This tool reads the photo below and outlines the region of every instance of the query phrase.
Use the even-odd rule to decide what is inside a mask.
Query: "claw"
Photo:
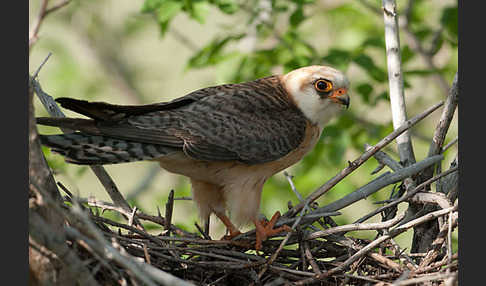
[[[284,231],[292,231],[292,230],[289,226],[285,225],[282,226],[277,228],[273,228],[281,214],[278,210],[272,217],[270,221],[260,220],[254,220],[254,222],[256,229],[256,241],[255,248],[256,250],[260,250],[262,246],[262,242],[268,238],[269,237],[277,234]]]
[[[237,236],[241,234],[241,232],[239,230],[233,231],[231,229],[227,229],[227,232],[231,233],[226,235],[225,235],[220,239],[223,240],[230,240]]]

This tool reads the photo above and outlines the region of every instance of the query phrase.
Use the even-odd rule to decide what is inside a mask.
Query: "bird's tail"
[[[91,135],[78,132],[65,134],[55,135],[40,135],[41,143],[52,149],[52,151],[60,154],[64,156],[66,161],[72,163],[86,165],[99,165],[120,163],[154,159],[168,154],[175,150],[169,147],[160,145],[143,143],[117,139],[100,135]]]

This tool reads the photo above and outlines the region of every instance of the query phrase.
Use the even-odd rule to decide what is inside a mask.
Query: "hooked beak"
[[[340,88],[336,90],[335,90],[330,97],[334,102],[342,104],[347,109],[349,108],[350,102],[350,98],[348,94],[347,95],[347,90],[344,88]]]

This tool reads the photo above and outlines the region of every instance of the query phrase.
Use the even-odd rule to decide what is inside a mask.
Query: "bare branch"
[[[402,125],[407,120],[406,105],[404,92],[403,77],[401,62],[398,19],[396,4],[395,0],[382,0],[383,10],[387,61],[388,69],[389,91],[393,123],[395,129]],[[415,163],[415,157],[409,132],[407,131],[396,138],[398,151],[401,160],[405,165],[409,165]]]
[[[446,100],[444,106],[439,122],[435,130],[432,141],[429,148],[428,156],[432,156],[438,154],[442,152],[442,147],[444,143],[446,135],[448,131],[454,115],[458,102],[458,77],[457,71],[450,89],[449,95]],[[434,169],[431,167],[426,170],[425,169],[422,179],[426,179],[430,178],[433,174]]]
[[[40,5],[40,9],[39,10],[38,15],[35,19],[33,24],[29,32],[29,52],[34,44],[37,42],[38,38],[38,34],[42,23],[46,16],[55,11],[63,7],[68,4],[71,0],[65,0],[55,5],[50,8],[47,8],[49,0],[42,0]]]
[[[39,214],[29,209],[29,235],[40,244],[44,246],[55,253],[58,257],[62,257],[62,260],[67,269],[74,280],[79,282],[80,285],[90,285],[94,286],[99,285],[86,267],[73,250],[69,248],[65,241],[64,232],[54,228],[50,223],[45,221]]]
[[[398,182],[413,175],[418,173],[426,168],[439,162],[444,158],[438,155],[433,157],[429,157],[408,167],[403,168],[393,173],[386,173],[362,187],[340,199],[325,206],[315,210],[315,212],[325,212],[336,211],[348,206],[357,201],[363,199],[376,192],[384,187]]]
[[[458,210],[456,206],[450,208],[437,211],[427,214],[395,228],[390,231],[389,234],[381,236],[362,248],[337,267],[334,268],[319,275],[315,275],[314,277],[299,281],[296,282],[295,285],[304,285],[316,279],[321,279],[342,271],[348,267],[354,262],[379,245],[383,242],[402,233],[411,227],[419,225],[425,222],[436,218],[444,215],[452,211]]]
[[[447,171],[440,174],[428,180],[417,186],[412,190],[409,190],[407,194],[406,195],[375,210],[363,217],[356,221],[357,222],[363,222],[375,215],[390,207],[395,206],[398,204],[407,200],[417,193],[419,191],[425,188],[433,182],[458,170],[457,166],[456,168],[452,168]]]
[[[339,226],[319,231],[314,232],[305,237],[306,240],[313,239],[326,236],[332,234],[351,231],[360,230],[378,230],[392,227],[392,226],[401,221],[404,217],[406,213],[402,213],[402,214],[394,218],[384,222],[372,223],[356,223],[344,225]]]

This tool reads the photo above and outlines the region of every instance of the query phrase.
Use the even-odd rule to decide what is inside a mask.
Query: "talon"
[[[256,228],[256,240],[255,249],[260,250],[262,246],[262,242],[269,237],[277,234],[284,231],[288,232],[293,230],[289,226],[285,225],[281,226],[282,227],[274,228],[274,227],[278,219],[281,215],[278,210],[272,217],[270,221],[260,220],[253,220]]]
[[[216,213],[217,217],[221,220],[226,227],[227,229],[227,234],[229,231],[229,236],[228,234],[223,236],[221,239],[222,240],[230,240],[235,237],[241,234],[241,232],[234,226],[226,215],[220,213]]]
[[[228,229],[227,232],[229,231],[230,232],[229,236],[228,234],[223,236],[220,240],[230,240],[237,236],[241,234],[242,233],[238,230],[236,231],[232,231]]]

